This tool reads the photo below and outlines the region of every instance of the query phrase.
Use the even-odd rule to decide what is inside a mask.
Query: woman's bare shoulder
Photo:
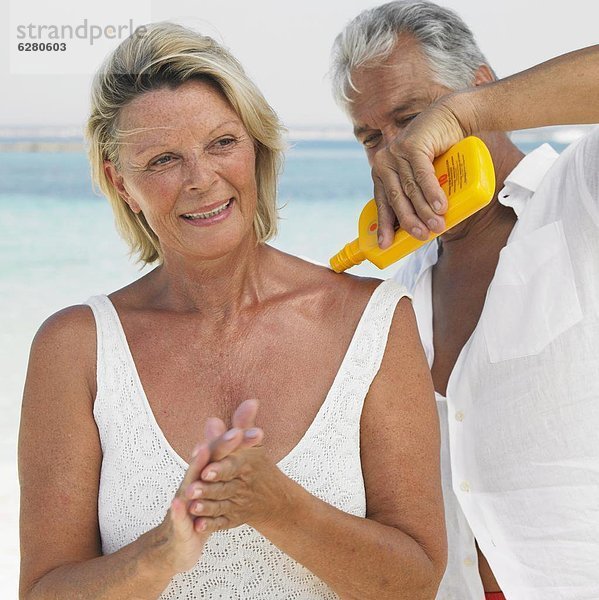
[[[95,339],[95,322],[91,308],[87,305],[73,305],[60,310],[53,314],[44,321],[38,330],[34,339],[34,344],[40,345],[68,343],[71,348],[74,344],[79,347],[84,346],[89,343],[90,339]]]
[[[358,305],[364,300],[370,297],[382,280],[377,278],[357,276],[349,273],[337,273],[325,265],[317,263],[298,257],[288,257],[295,273],[297,273],[299,286],[307,290],[312,289],[317,289],[331,298],[339,298],[352,297]]]
[[[60,378],[62,374],[68,374],[72,377],[80,376],[84,378],[90,390],[95,393],[96,328],[93,314],[90,307],[86,305],[73,305],[54,313],[43,322],[33,339],[30,357],[30,375],[34,372],[52,373],[55,377]]]

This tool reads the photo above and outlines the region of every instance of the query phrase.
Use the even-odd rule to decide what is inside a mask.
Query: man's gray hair
[[[346,110],[351,101],[348,95],[352,90],[359,92],[352,82],[352,72],[357,68],[367,66],[371,63],[383,61],[391,54],[401,34],[411,35],[420,42],[423,51],[428,60],[436,82],[453,90],[465,89],[473,84],[476,70],[483,64],[488,64],[477,44],[471,31],[464,22],[454,11],[424,0],[397,0],[362,12],[350,22],[336,38],[332,49],[330,74],[335,100]]]

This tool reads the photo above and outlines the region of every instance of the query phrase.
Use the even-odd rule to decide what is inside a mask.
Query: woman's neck
[[[166,254],[163,263],[152,272],[149,292],[152,296],[155,305],[179,312],[191,312],[200,314],[204,317],[208,316],[214,321],[224,320],[263,299],[268,281],[272,280],[272,273],[268,266],[275,250],[264,244],[258,244],[253,237],[233,252],[212,260],[194,260],[178,254]]]

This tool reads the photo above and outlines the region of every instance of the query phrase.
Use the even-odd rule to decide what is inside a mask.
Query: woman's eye
[[[216,145],[222,148],[226,147],[231,145],[236,141],[235,138],[229,137],[225,137],[227,138],[222,138],[218,140],[217,139]]]
[[[171,155],[165,155],[158,158],[152,162],[152,166],[161,166],[169,163],[173,160],[173,156]]]

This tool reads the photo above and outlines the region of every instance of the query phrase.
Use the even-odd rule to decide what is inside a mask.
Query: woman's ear
[[[103,166],[105,175],[120,196],[129,206],[131,210],[135,213],[141,212],[141,208],[137,203],[130,195],[126,189],[123,178],[112,161],[105,160]]]
[[[496,78],[493,72],[488,65],[484,64],[479,66],[475,73],[474,84],[476,86],[493,82]]]

